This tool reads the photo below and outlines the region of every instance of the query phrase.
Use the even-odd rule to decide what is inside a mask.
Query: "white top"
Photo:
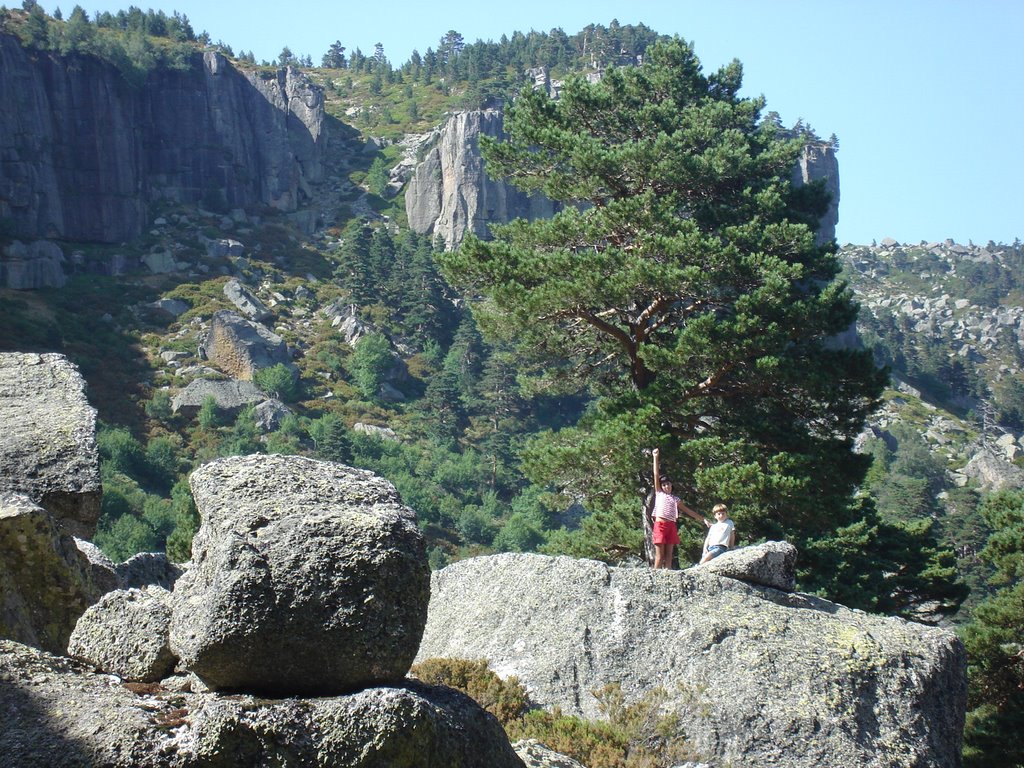
[[[731,535],[734,529],[734,523],[730,518],[726,520],[712,524],[708,530],[705,546],[706,549],[716,545],[729,546]]]
[[[675,521],[678,516],[678,510],[677,506],[678,500],[675,496],[660,491],[656,491],[653,513],[654,519],[661,519],[671,521]]]

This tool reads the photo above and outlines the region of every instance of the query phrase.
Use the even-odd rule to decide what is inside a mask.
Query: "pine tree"
[[[980,512],[993,529],[981,557],[996,567],[995,581],[1004,585],[997,594],[976,608],[974,621],[963,629],[963,636],[969,659],[969,709],[965,734],[964,763],[969,768],[997,765],[1019,768],[1024,765],[1024,744],[1011,734],[1020,734],[1024,727],[1024,573],[1024,492],[1002,492],[984,500]]]
[[[581,496],[595,513],[578,541],[587,555],[609,557],[640,548],[639,513],[645,447],[661,445],[690,506],[729,502],[744,539],[787,536],[798,544],[827,537],[859,518],[850,496],[869,463],[851,452],[852,440],[878,401],[886,376],[874,367],[870,352],[835,348],[828,340],[854,323],[857,310],[850,291],[838,282],[834,243],[818,244],[814,233],[828,202],[820,186],[793,190],[789,175],[802,147],[759,120],[763,100],[740,98],[741,68],[737,61],[706,77],[691,47],[678,39],[649,48],[643,66],[611,69],[598,84],[570,78],[557,101],[526,90],[506,113],[507,142],[481,140],[489,173],[565,205],[553,219],[496,226],[492,242],[469,237],[459,251],[439,257],[449,281],[471,294],[485,297],[473,309],[484,332],[516,345],[539,370],[538,388],[589,392],[596,404],[578,425],[541,437],[524,455],[524,469],[537,484],[553,484],[571,497]]]
[[[347,226],[343,234],[344,242],[341,252],[345,262],[337,269],[336,274],[342,286],[349,290],[351,304],[357,307],[365,307],[375,302],[379,296],[377,276],[374,271],[371,259],[372,230],[362,222],[356,221]]]

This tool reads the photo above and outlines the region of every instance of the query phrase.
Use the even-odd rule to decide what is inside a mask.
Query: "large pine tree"
[[[869,460],[852,453],[852,440],[877,402],[887,375],[874,367],[870,352],[841,347],[833,339],[853,324],[857,310],[850,291],[838,281],[835,244],[816,241],[816,228],[828,202],[821,186],[794,187],[789,180],[802,143],[781,135],[774,121],[761,119],[763,100],[740,98],[741,68],[737,61],[705,76],[691,46],[677,39],[651,47],[642,66],[610,69],[598,84],[571,78],[556,101],[539,92],[524,92],[506,113],[507,141],[482,141],[489,174],[565,204],[554,219],[495,226],[492,242],[469,237],[460,250],[440,257],[447,278],[477,300],[473,312],[490,336],[516,344],[537,371],[535,387],[549,391],[589,391],[594,405],[577,425],[541,436],[526,453],[523,466],[531,479],[583,501],[594,512],[580,532],[560,542],[573,553],[610,559],[640,549],[639,501],[649,461],[642,449],[659,445],[685,501],[703,510],[719,500],[730,504],[743,540],[786,537],[807,548],[805,584],[830,592],[828,574],[814,573],[815,560],[851,562],[864,553],[845,552],[851,524],[867,531],[852,547],[875,544],[878,520],[851,499]]]

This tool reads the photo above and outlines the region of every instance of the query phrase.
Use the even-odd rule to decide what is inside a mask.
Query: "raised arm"
[[[654,448],[652,452],[653,458],[653,466],[654,490],[662,493],[660,467],[660,448]]]

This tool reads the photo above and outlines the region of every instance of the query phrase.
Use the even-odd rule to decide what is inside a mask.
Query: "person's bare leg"
[[[655,544],[655,561],[654,568],[656,569],[665,567],[664,563],[665,561],[665,549],[667,545],[663,544]]]
[[[666,552],[664,560],[664,569],[672,569],[672,564],[674,545],[670,543],[671,544],[666,544]]]

